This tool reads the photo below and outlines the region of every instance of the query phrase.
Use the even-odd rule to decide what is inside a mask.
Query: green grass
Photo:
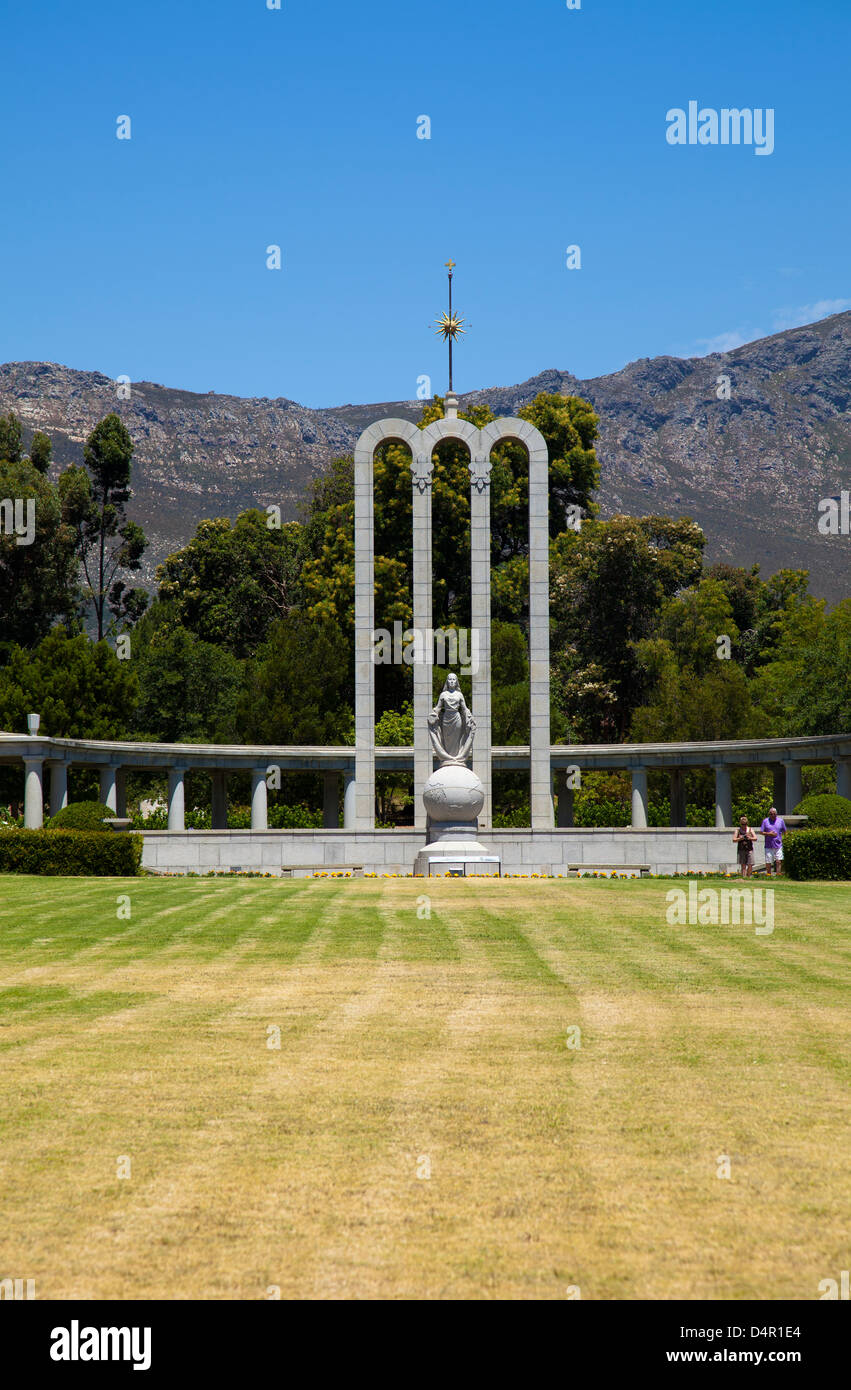
[[[38,1298],[264,1298],[273,1286],[285,1297],[564,1298],[572,1285],[588,1298],[817,1298],[819,1281],[847,1268],[849,1020],[848,1014],[850,886],[776,882],[774,934],[758,937],[752,926],[668,926],[664,881],[42,879],[0,878],[0,1276],[35,1277]],[[731,1179],[716,1176],[722,1154],[730,1157]],[[579,1027],[581,1048],[566,1046],[567,1029]],[[118,917],[124,894],[130,898],[131,920]],[[117,1177],[121,1158],[130,1158],[131,1177]]]

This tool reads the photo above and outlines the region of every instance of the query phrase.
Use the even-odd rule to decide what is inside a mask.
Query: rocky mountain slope
[[[112,410],[122,417],[134,442],[132,515],[143,527],[149,540],[144,579],[153,583],[155,565],[190,539],[198,522],[206,517],[234,516],[248,507],[278,504],[285,520],[295,518],[311,478],[321,472],[330,459],[350,450],[355,436],[349,425],[329,414],[308,410],[288,400],[244,399],[212,393],[201,395],[146,382],[132,383],[129,400],[118,400],[116,382],[104,375],[47,363],[16,363],[0,366],[0,414],[12,408],[23,420],[27,440],[37,427],[51,436],[56,467],[82,461],[82,444],[95,423]]]
[[[600,416],[601,503],[603,515],[661,513],[693,516],[708,534],[708,557],[748,565],[758,561],[765,575],[781,567],[808,567],[813,591],[834,600],[851,593],[851,537],[821,537],[817,528],[819,500],[851,487],[851,312],[750,343],[720,357],[641,359],[610,375],[585,381],[552,369],[518,385],[479,390],[463,396],[462,403],[488,401],[497,414],[510,414],[542,390],[578,393],[591,401]],[[287,399],[251,399],[188,392],[144,382],[132,384],[130,401],[117,401],[116,384],[104,375],[43,363],[13,363],[0,367],[0,411],[16,410],[29,432],[39,427],[52,435],[57,463],[80,458],[83,438],[101,416],[117,409],[136,443],[133,511],[151,540],[147,578],[161,558],[187,540],[202,517],[234,514],[248,506],[278,503],[285,519],[295,517],[310,481],[333,456],[349,451],[365,424],[389,414],[418,419],[419,402],[390,402],[309,410]]]

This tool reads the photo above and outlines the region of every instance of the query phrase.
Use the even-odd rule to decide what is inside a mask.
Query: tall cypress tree
[[[142,588],[130,588],[118,576],[119,570],[138,572],[147,542],[141,527],[126,517],[126,504],[131,495],[130,482],[133,445],[125,425],[113,412],[94,427],[84,446],[84,467],[70,466],[60,477],[60,488],[66,515],[76,531],[78,551],[97,625],[98,641],[104,637],[110,612],[115,621],[135,621],[146,608],[147,595]]]

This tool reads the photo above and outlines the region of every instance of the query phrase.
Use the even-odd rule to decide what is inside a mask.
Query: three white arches
[[[355,636],[356,830],[374,830],[375,780],[374,547],[373,484],[375,451],[384,443],[397,440],[411,449],[413,560],[413,628],[423,634],[432,628],[432,545],[431,490],[434,448],[444,439],[458,439],[469,448],[471,524],[471,626],[478,636],[478,666],[472,676],[471,707],[477,726],[472,764],[486,791],[479,829],[492,826],[490,630],[490,481],[492,448],[500,441],[511,439],[525,446],[529,457],[529,584],[531,828],[549,831],[553,825],[549,700],[549,524],[548,451],[542,434],[529,422],[514,418],[497,419],[481,429],[457,417],[448,397],[448,416],[423,428],[403,419],[386,419],[370,425],[359,438],[354,455],[355,527]],[[426,718],[433,702],[430,651],[426,660],[413,664],[415,825],[425,828],[422,790],[433,768]]]

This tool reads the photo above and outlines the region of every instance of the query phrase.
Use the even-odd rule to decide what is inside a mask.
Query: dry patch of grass
[[[0,1276],[35,1277],[39,1298],[263,1298],[276,1286],[284,1297],[563,1298],[576,1285],[584,1298],[817,1298],[819,1281],[847,1267],[846,1219],[851,1191],[845,1152],[849,1044],[847,927],[851,890],[837,885],[777,884],[775,934],[765,938],[744,926],[672,927],[666,923],[664,882],[63,880],[4,879],[0,911]],[[117,917],[119,894],[130,895],[131,920]]]

